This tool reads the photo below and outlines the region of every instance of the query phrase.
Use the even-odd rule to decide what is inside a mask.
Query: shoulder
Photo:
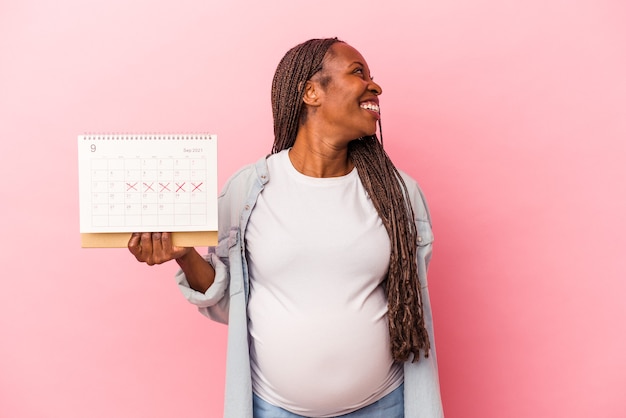
[[[222,198],[230,195],[243,193],[246,194],[254,184],[258,182],[263,183],[267,176],[267,164],[266,162],[267,156],[264,156],[254,163],[248,164],[244,166],[234,173],[227,181],[219,197]]]
[[[222,233],[226,233],[232,228],[239,225],[242,213],[248,208],[252,207],[263,186],[267,180],[263,178],[266,169],[265,156],[254,164],[249,164],[241,168],[230,177],[223,188],[218,198],[218,230]]]
[[[411,203],[415,214],[416,220],[427,221],[430,223],[430,214],[424,193],[416,180],[402,170],[398,170],[401,178],[405,185],[407,190],[407,196]]]

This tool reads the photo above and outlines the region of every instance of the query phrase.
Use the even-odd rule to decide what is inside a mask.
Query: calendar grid
[[[92,160],[92,194],[91,198],[92,208],[92,222],[93,226],[112,227],[139,225],[151,228],[168,225],[191,226],[201,226],[207,223],[206,195],[203,193],[206,181],[206,161],[202,159],[180,159],[170,158],[136,159],[99,158]]]

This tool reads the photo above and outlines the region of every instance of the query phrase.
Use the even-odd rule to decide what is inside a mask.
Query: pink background
[[[272,139],[270,84],[275,66],[288,48],[310,37],[339,36],[363,52],[384,92],[381,98],[385,146],[397,165],[418,179],[429,198],[437,241],[429,279],[436,324],[442,395],[448,418],[595,417],[626,417],[625,257],[626,169],[626,3],[620,0],[564,0],[298,1],[1,0],[0,7],[0,113],[2,213],[2,290],[0,294],[0,417],[220,417],[222,408],[226,328],[203,319],[180,295],[172,278],[175,265],[149,267],[136,263],[128,251],[79,249],[76,135],[88,132],[214,132],[220,136],[220,186],[235,169],[270,151]]]

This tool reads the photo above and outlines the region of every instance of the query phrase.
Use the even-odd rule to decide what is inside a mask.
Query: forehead
[[[364,58],[356,49],[349,45],[345,43],[341,42],[337,42],[332,45],[327,55],[328,63],[332,65],[343,66],[348,66],[356,62],[361,64],[367,66],[367,64]]]

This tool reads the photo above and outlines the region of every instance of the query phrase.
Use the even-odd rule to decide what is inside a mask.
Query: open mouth
[[[372,111],[378,114],[380,113],[380,110],[379,105],[373,102],[364,102],[360,104],[360,106],[361,108],[367,110]]]

